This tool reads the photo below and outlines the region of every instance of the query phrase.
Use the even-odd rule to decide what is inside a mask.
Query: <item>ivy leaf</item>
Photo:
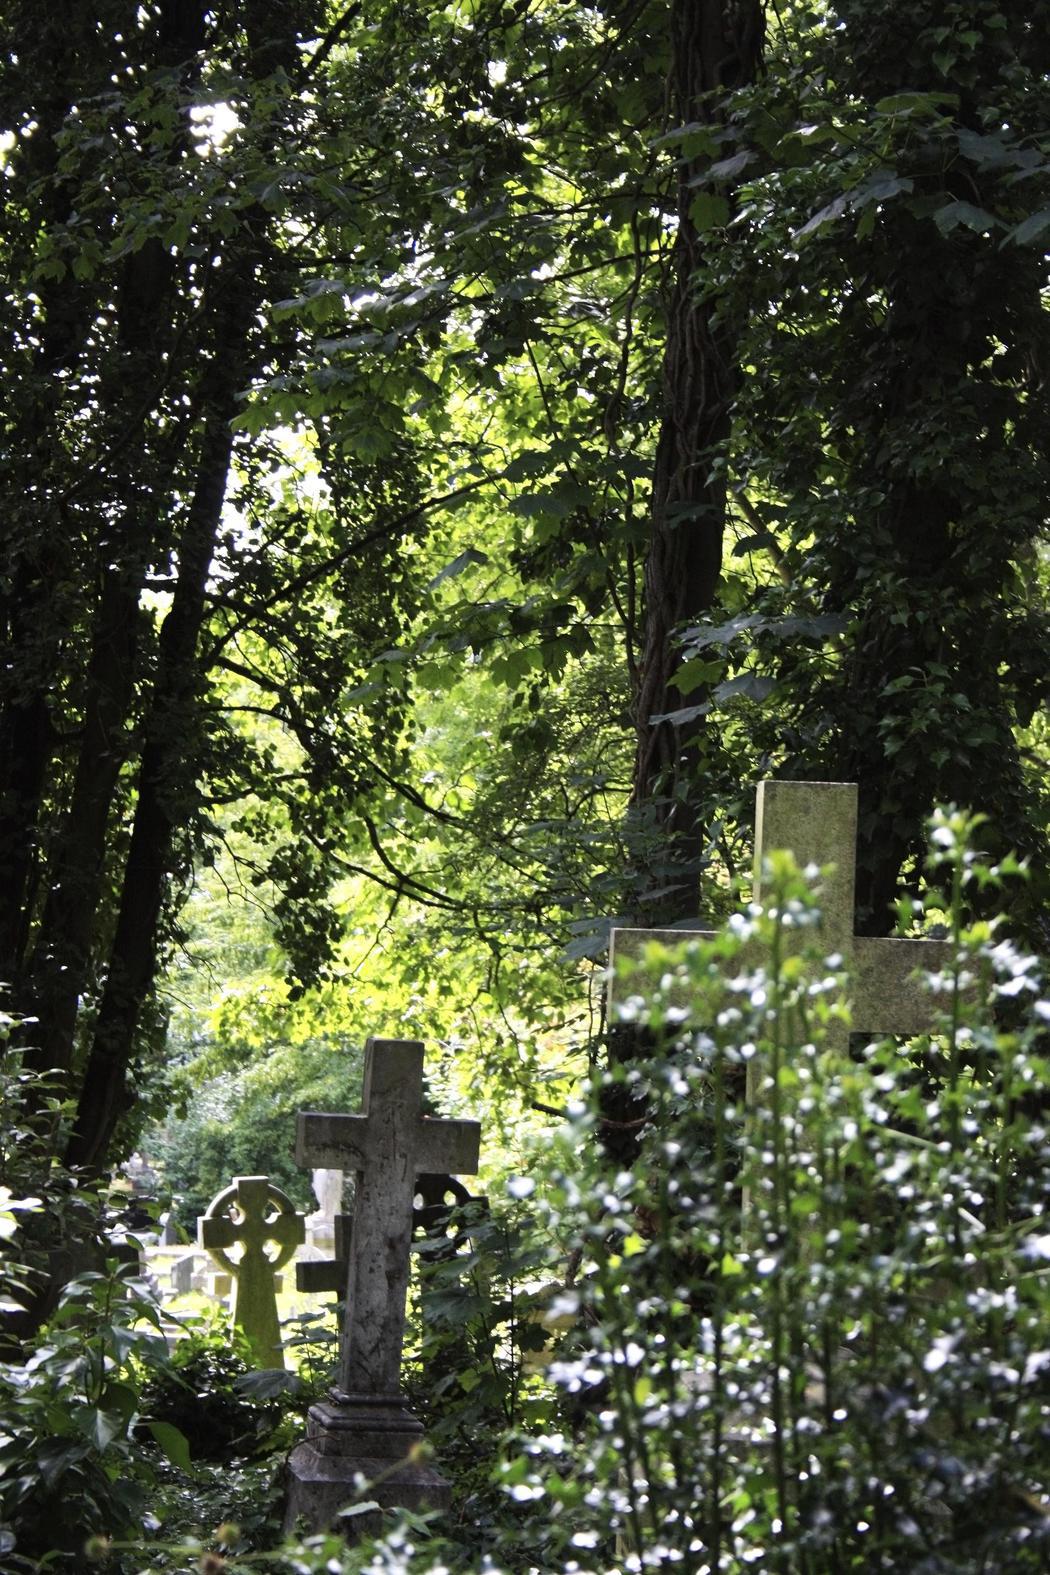
[[[873,203],[882,203],[902,193],[909,193],[915,188],[912,178],[899,176],[894,171],[882,169],[877,171],[864,182],[853,194],[852,205],[856,210]]]
[[[101,1409],[92,1408],[82,1420],[82,1430],[100,1452],[105,1451],[109,1445],[123,1430],[120,1418]]]
[[[704,185],[711,182],[730,181],[740,174],[753,159],[753,153],[748,149],[743,149],[728,157],[720,160],[712,164],[704,171],[692,179],[688,184],[694,187]]]
[[[724,227],[728,223],[730,212],[728,200],[719,193],[700,192],[692,199],[689,209],[689,217],[697,233],[702,234],[712,229]]]
[[[793,239],[797,241],[802,239],[838,218],[844,213],[848,204],[848,198],[844,195],[840,195],[812,216],[801,228],[794,232]]]
[[[741,696],[760,701],[766,699],[776,686],[775,680],[767,676],[747,672],[738,675],[717,686],[714,692],[714,699],[720,702]]]
[[[711,709],[710,701],[698,705],[681,708],[665,713],[654,714],[649,719],[650,726],[667,722],[675,726],[683,726],[696,719],[708,713]]]

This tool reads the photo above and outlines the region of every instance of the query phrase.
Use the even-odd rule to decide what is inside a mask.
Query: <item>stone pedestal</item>
[[[289,1533],[300,1519],[310,1534],[332,1527],[340,1510],[363,1498],[384,1508],[403,1508],[415,1511],[448,1508],[451,1488],[438,1471],[414,1457],[425,1431],[402,1396],[355,1395],[333,1390],[331,1400],[312,1406],[308,1415],[306,1440],[294,1449],[289,1460],[289,1488],[285,1525]],[[353,1516],[339,1527],[351,1539],[379,1531],[381,1514],[374,1512]],[[357,1481],[362,1476],[368,1485],[363,1495]]]

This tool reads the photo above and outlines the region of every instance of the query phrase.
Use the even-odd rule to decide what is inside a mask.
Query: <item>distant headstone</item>
[[[366,1047],[362,1109],[358,1115],[299,1113],[296,1156],[300,1165],[352,1169],[357,1175],[346,1290],[346,1325],[341,1349],[339,1379],[330,1400],[310,1408],[306,1440],[293,1451],[289,1465],[291,1482],[286,1522],[289,1528],[301,1517],[312,1531],[331,1525],[340,1508],[353,1498],[356,1478],[363,1475],[372,1485],[369,1491],[379,1504],[412,1509],[447,1505],[449,1486],[437,1472],[410,1457],[424,1434],[399,1388],[416,1180],[424,1172],[476,1172],[481,1132],[477,1122],[430,1118],[423,1114],[423,1046],[417,1042],[370,1040]]]
[[[225,1302],[230,1295],[234,1284],[233,1276],[229,1272],[216,1268],[211,1268],[204,1277],[203,1286],[206,1293],[212,1300]],[[275,1276],[275,1295],[277,1289]]]
[[[863,937],[854,935],[854,903],[858,785],[854,784],[764,781],[758,787],[755,844],[754,888],[756,901],[762,901],[764,859],[775,849],[790,850],[799,866],[833,866],[822,878],[819,896],[822,943],[826,952],[839,954],[849,972],[853,1031],[908,1036],[929,1030],[939,1012],[950,1007],[949,993],[928,988],[920,974],[937,972],[949,966],[954,952],[950,943],[935,940]],[[617,1001],[616,961],[625,956],[637,958],[652,939],[671,946],[694,939],[713,940],[718,932],[681,929],[662,931],[619,929],[612,932],[610,951],[610,1016],[614,1018]],[[763,1070],[752,1061],[748,1065],[748,1098],[753,1099]],[[645,977],[630,984],[632,993],[645,993]],[[849,1031],[841,1029],[838,1034],[844,1048]]]
[[[264,1177],[236,1177],[232,1185],[218,1194],[198,1222],[198,1240],[222,1271],[232,1277],[235,1284],[233,1322],[244,1333],[260,1368],[275,1368],[284,1366],[274,1284],[276,1272],[288,1262],[305,1237],[304,1216],[296,1212],[290,1197]],[[238,1245],[242,1249],[238,1258],[229,1255]],[[276,1248],[271,1257],[266,1248]]]
[[[189,1294],[195,1287],[192,1280],[205,1260],[195,1250],[190,1250],[172,1262],[169,1272],[171,1290],[177,1294]]]

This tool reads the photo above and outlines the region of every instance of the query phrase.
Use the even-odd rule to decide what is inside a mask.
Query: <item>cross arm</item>
[[[633,928],[624,928],[611,931],[609,956],[610,972],[609,995],[610,1017],[616,1021],[612,1008],[623,1001],[629,993],[651,996],[660,985],[663,970],[656,972],[644,965],[645,948],[653,942],[665,947],[680,947],[691,942],[708,943],[719,939],[724,932],[687,929],[649,930]],[[667,1004],[690,1011],[695,1007],[694,993],[687,982],[681,981],[672,984]],[[739,968],[755,967],[765,959],[754,943],[745,943],[739,958]],[[619,984],[616,978],[617,964],[625,958],[642,965],[630,984]]]
[[[206,1249],[225,1249],[235,1245],[239,1237],[238,1226],[226,1215],[213,1216],[203,1216],[198,1219],[198,1244]]]
[[[363,1170],[370,1161],[367,1150],[368,1118],[364,1115],[299,1111],[297,1117],[295,1155],[296,1163],[302,1168],[324,1168],[348,1170]]]
[[[299,1213],[279,1213],[267,1224],[267,1237],[283,1247],[295,1247],[305,1242],[305,1217]]]
[[[931,990],[921,975],[945,971],[953,965],[955,949],[950,942],[918,939],[857,937],[854,941],[852,990],[853,1002],[852,1018],[855,1031],[893,1035],[910,1035],[928,1030],[935,1013],[951,1011],[952,997],[950,988]]]

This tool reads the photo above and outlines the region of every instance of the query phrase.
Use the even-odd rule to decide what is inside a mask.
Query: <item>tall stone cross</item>
[[[954,956],[950,943],[935,940],[856,937],[853,929],[858,788],[856,784],[764,781],[758,787],[755,842],[754,899],[762,901],[763,859],[775,849],[790,849],[798,865],[834,866],[823,876],[819,895],[822,940],[827,953],[839,952],[848,971],[853,1032],[908,1036],[928,1030],[937,1012],[951,1006],[948,992],[928,989],[919,974],[943,970]],[[646,943],[655,940],[671,946],[693,939],[714,940],[714,931],[614,929],[610,943],[611,1005],[615,1005],[615,964],[621,957],[639,958]],[[753,1063],[749,1063],[748,1098],[754,1095]],[[632,993],[645,989],[645,980],[632,985]]]
[[[305,1216],[296,1212],[291,1199],[265,1176],[235,1178],[233,1184],[216,1195],[198,1222],[198,1242],[235,1281],[233,1323],[243,1331],[261,1368],[276,1368],[284,1366],[273,1277],[305,1239]],[[229,1248],[242,1247],[239,1259],[229,1257]],[[273,1258],[266,1251],[271,1244],[277,1248]]]
[[[479,1158],[480,1128],[476,1121],[432,1118],[423,1114],[423,1045],[418,1042],[370,1039],[366,1046],[362,1107],[359,1114],[298,1113],[296,1161],[304,1167],[322,1166],[355,1170],[357,1179],[349,1257],[345,1327],[341,1356],[339,1389],[345,1396],[398,1397],[417,1176],[424,1172],[476,1173]]]

